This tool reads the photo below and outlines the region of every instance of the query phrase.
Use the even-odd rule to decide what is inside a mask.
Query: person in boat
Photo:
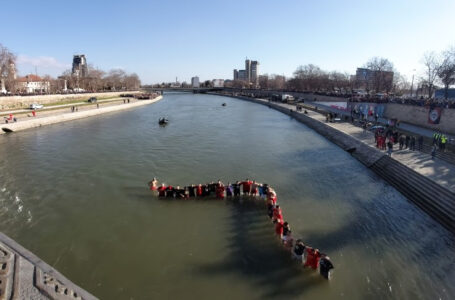
[[[228,197],[232,197],[233,195],[233,185],[229,182],[227,186],[226,187],[226,196]]]
[[[196,186],[196,194],[198,197],[202,197],[203,195],[203,189],[201,184],[198,184],[197,188]]]
[[[319,264],[319,268],[321,276],[323,276],[325,279],[330,280],[331,278],[331,270],[335,268],[334,267],[329,257],[324,254],[321,254],[321,258]]]
[[[299,239],[300,240],[297,240],[292,252],[292,254],[293,258],[297,260],[301,263],[302,263],[304,259],[304,255],[306,247],[304,243]]]
[[[218,179],[218,183],[216,185],[216,198],[221,199],[225,198],[224,197],[224,194],[225,188],[223,183],[219,180]]]
[[[156,191],[158,188],[158,182],[156,178],[154,177],[148,184],[151,191]]]
[[[284,224],[283,220],[281,218],[279,221],[278,219],[276,223],[275,224],[275,232],[281,240],[283,234]]]
[[[174,188],[170,185],[169,185],[166,190],[166,198],[172,198],[176,195],[174,195],[175,193]]]
[[[318,249],[314,249],[310,247],[311,248],[307,248],[307,256],[306,261],[304,265],[306,267],[308,266],[315,270],[319,267],[318,266],[321,255]]]

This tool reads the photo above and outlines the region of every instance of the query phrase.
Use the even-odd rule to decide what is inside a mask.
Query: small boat
[[[165,125],[169,122],[168,119],[163,117],[164,118],[160,118],[158,123],[161,125]]]
[[[222,106],[226,106],[226,103],[222,103]]]

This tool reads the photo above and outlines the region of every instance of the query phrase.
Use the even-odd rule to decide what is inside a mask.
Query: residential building
[[[199,88],[200,86],[199,77],[197,76],[193,77],[191,79],[191,86],[194,88]]]
[[[213,79],[212,82],[212,86],[215,87],[224,87],[224,79]]]
[[[88,75],[88,68],[85,55],[74,55],[73,58],[72,71],[72,75],[77,77],[80,78],[87,77]]]
[[[393,86],[393,77],[394,73],[390,71],[383,71],[373,70],[365,68],[357,68],[355,77],[356,87],[362,89],[369,91],[372,90],[378,92],[386,92],[390,91]]]
[[[50,82],[44,80],[40,77],[36,75],[30,74],[23,77],[18,78],[17,80],[18,86],[18,90],[24,93],[45,93],[49,92],[50,88]]]

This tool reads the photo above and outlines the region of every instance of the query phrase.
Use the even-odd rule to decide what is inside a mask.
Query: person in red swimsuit
[[[163,184],[162,183],[160,187],[158,187],[158,196],[161,197],[165,197],[166,188],[167,187]]]
[[[156,178],[155,177],[148,183],[149,185],[149,187],[151,191],[155,191],[159,188],[157,186],[158,182]]]
[[[242,184],[243,192],[244,195],[249,195],[251,191],[251,187],[252,181],[251,181],[247,178],[246,180],[241,183]]]
[[[257,181],[253,181],[251,184],[251,195],[256,196],[258,193],[258,184],[255,182]]]
[[[199,197],[203,196],[202,195],[202,191],[203,193],[202,189],[202,185],[200,184],[199,183],[196,189],[196,195]]]
[[[313,269],[317,269],[321,255],[318,249],[314,249],[309,247],[308,246],[306,250],[307,252],[307,257],[306,261],[304,265],[305,267],[308,266],[312,268]]]
[[[224,194],[225,188],[223,183],[219,180],[216,186],[216,197],[220,199],[223,199],[224,198]]]
[[[277,222],[279,220],[283,221],[283,218],[282,211],[279,205],[276,205],[273,211],[272,221],[275,222]]]
[[[275,232],[281,239],[282,237],[284,227],[283,223],[284,224],[283,220],[281,219],[282,220],[278,220],[275,224]]]

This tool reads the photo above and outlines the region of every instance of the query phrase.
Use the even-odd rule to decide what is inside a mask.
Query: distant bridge
[[[145,86],[141,88],[149,92],[153,92],[157,91],[164,92],[184,92],[201,93],[212,92],[221,91],[225,89],[223,88],[195,88],[191,88],[171,87],[155,87]]]

